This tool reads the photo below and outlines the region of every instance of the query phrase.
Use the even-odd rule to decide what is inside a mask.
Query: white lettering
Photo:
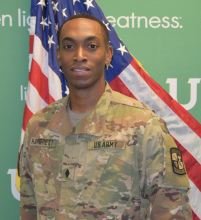
[[[166,20],[169,20],[169,17],[166,16],[162,18],[162,21],[168,25],[165,26],[164,24],[160,25],[164,28],[169,28],[170,26],[170,25],[169,21]]]
[[[15,183],[16,171],[18,170],[14,169],[9,169],[7,173],[7,174],[11,174],[11,190],[12,194],[14,197],[16,199],[20,201],[20,194],[15,185]]]
[[[21,96],[21,101],[26,101],[27,89],[27,87],[23,87],[23,85],[20,86]]]
[[[23,15],[23,25],[25,28],[26,24],[26,19],[25,15]],[[23,11],[23,14],[27,13],[24,11]]]
[[[12,17],[9,15],[2,15],[2,26],[5,26],[5,18],[8,17],[9,19],[10,26],[12,26]]]
[[[136,27],[135,26],[135,18],[137,18],[134,14],[133,12],[131,17],[130,17],[132,21],[132,28]]]
[[[129,17],[127,16],[128,17],[122,16],[118,18],[117,21],[118,26],[122,28],[129,28]],[[121,19],[125,19],[126,20],[126,24],[125,25],[121,25],[120,22]]]
[[[159,28],[160,26],[161,21],[159,17],[153,16],[155,17],[151,17],[149,20],[149,25],[153,28]],[[159,24],[155,26],[153,24]]]
[[[23,86],[21,84],[21,102],[23,99]]]
[[[30,16],[28,16],[27,19],[27,23],[30,27]]]
[[[159,16],[154,16],[150,18],[148,18],[145,16],[136,16],[133,12],[131,16],[121,16],[117,18],[116,18],[113,16],[107,16],[108,21],[112,24],[113,28],[114,26],[115,28],[116,24],[121,28],[131,28],[129,27],[136,28],[134,27],[141,28],[146,28],[150,27],[155,29],[161,27],[166,29],[171,27],[172,28],[176,29],[177,28],[183,28],[183,26],[179,24],[179,21],[177,21],[183,17],[181,17],[173,16],[172,18],[165,16],[161,18],[157,17]],[[131,22],[131,26],[130,24],[129,22]]]
[[[115,23],[115,24],[112,24],[113,27],[116,25],[116,19],[112,16],[107,16],[108,21],[111,23]]]
[[[187,110],[188,110],[192,109],[195,105],[197,101],[197,84],[199,84],[201,80],[201,78],[191,78],[188,80],[188,84],[189,82],[191,88],[190,91],[190,102],[187,104],[184,105],[180,104]],[[169,78],[165,82],[169,84],[169,93],[172,97],[174,99],[177,101],[177,78]]]
[[[141,19],[144,19],[145,21],[145,28],[148,28],[148,21],[146,17],[144,16],[139,17],[138,15],[138,28],[140,28],[140,23]]]
[[[18,9],[18,26],[21,26],[21,9]]]
[[[168,78],[166,81],[167,84],[169,84],[169,93],[171,97],[177,101],[177,78]]]
[[[172,23],[171,26],[173,28],[178,28],[179,26],[179,22],[175,20],[178,20],[179,18],[175,16],[176,17],[172,17],[172,22],[176,24],[176,25],[175,27]]]

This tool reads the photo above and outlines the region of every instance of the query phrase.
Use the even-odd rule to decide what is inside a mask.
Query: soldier
[[[188,179],[181,155],[169,133],[164,121],[145,105],[135,100],[113,91],[104,79],[105,67],[109,65],[113,54],[113,50],[109,43],[108,31],[104,24],[93,16],[86,14],[78,14],[67,20],[60,28],[58,36],[59,40],[59,46],[57,50],[57,58],[60,65],[68,82],[70,94],[66,97],[44,108],[34,115],[29,122],[26,130],[20,163],[21,189],[21,220],[63,220],[120,219],[126,220],[131,219],[192,219],[187,193],[190,187]],[[176,167],[175,162],[181,164]]]

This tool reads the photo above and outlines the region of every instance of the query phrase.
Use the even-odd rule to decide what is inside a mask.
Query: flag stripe
[[[33,54],[33,58],[38,64],[40,68],[42,73],[48,78],[48,53],[43,46],[41,40],[38,36],[35,35],[34,38],[34,45]]]
[[[193,210],[192,211],[193,220],[200,220],[200,218],[195,214]]]
[[[61,84],[60,79],[56,73],[47,65],[48,61],[48,54],[47,52],[42,45],[41,39],[37,37],[39,36],[35,36],[35,39],[34,35],[29,35],[32,37],[29,39],[33,39],[33,37],[35,40],[35,45],[34,56],[33,56],[35,61],[37,62],[41,69],[41,70],[48,80],[48,86],[50,95],[51,95],[50,99],[50,103],[60,99],[62,98]],[[31,40],[30,45],[30,47],[33,47],[33,41]],[[40,61],[43,60],[43,62]],[[52,96],[53,99],[51,99]],[[40,94],[40,91],[39,92]]]
[[[131,92],[120,79],[121,78],[117,77],[116,78],[112,80],[109,84],[114,91],[120,92],[120,93],[130,97],[136,99],[136,98]]]
[[[31,70],[29,76],[29,80],[32,85],[36,88],[40,95],[43,100],[48,104],[49,104],[53,101],[55,101],[51,96],[49,93],[48,80],[48,79],[43,73],[40,68],[40,67],[37,62],[36,62],[33,57],[32,61]]]
[[[33,54],[33,45],[34,39],[34,35],[30,35],[29,38],[29,54]]]
[[[30,20],[30,24],[29,33],[30,35],[34,35],[35,34],[36,20],[36,16],[32,16],[31,14]]]
[[[47,104],[41,97],[35,87],[29,82],[28,84],[27,97],[26,104],[30,111],[34,114],[40,109],[41,109],[48,105]],[[33,100],[36,100],[36,102],[33,102]]]
[[[60,79],[56,73],[55,75],[55,73],[49,66],[48,73],[49,71],[48,76],[49,74],[48,81],[49,93],[54,100],[58,100],[62,98],[61,83]]]
[[[26,130],[26,126],[28,122],[33,115],[33,114],[29,109],[25,103],[24,111],[23,124],[22,126],[24,131]]]
[[[133,60],[131,63],[131,64],[134,68],[141,76],[150,87],[157,95],[159,97],[178,115],[200,138],[201,136],[201,134],[200,123],[193,117],[177,102],[158,84],[138,65],[137,61],[133,58]]]
[[[197,216],[201,219],[201,193],[199,190],[191,180],[190,179],[190,183],[191,189],[189,195],[188,195],[190,200],[190,204],[192,209]]]

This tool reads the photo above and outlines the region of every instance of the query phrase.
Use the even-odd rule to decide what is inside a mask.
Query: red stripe
[[[200,123],[177,102],[157,83],[138,65],[137,61],[133,58],[133,61],[130,63],[139,74],[146,82],[153,91],[170,107],[188,126],[200,137],[201,137],[201,127]]]
[[[28,108],[26,104],[25,105],[23,119],[23,123],[22,127],[24,131],[26,131],[26,127],[28,122],[33,115],[33,114]]]
[[[30,35],[29,38],[29,54],[33,54],[33,45],[34,39],[34,35]]]
[[[200,218],[195,214],[193,210],[192,211],[193,220],[200,220]]]
[[[29,79],[30,83],[34,86],[39,93],[39,94],[44,101],[48,104],[49,104],[55,101],[51,95],[49,94],[48,83],[48,79],[42,72],[39,65],[38,64],[34,59],[32,59],[32,63],[31,68],[29,75]]]
[[[122,81],[119,77],[116,77],[116,78],[112,80],[109,84],[111,88],[115,91],[120,92],[120,93],[130,97],[136,99],[136,98],[130,91]]]

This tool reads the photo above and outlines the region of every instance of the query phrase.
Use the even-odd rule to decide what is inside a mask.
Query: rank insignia
[[[186,172],[184,164],[182,159],[182,155],[181,150],[180,150],[176,148],[171,148],[170,151],[172,164],[173,172],[179,175],[183,175],[187,173]]]

